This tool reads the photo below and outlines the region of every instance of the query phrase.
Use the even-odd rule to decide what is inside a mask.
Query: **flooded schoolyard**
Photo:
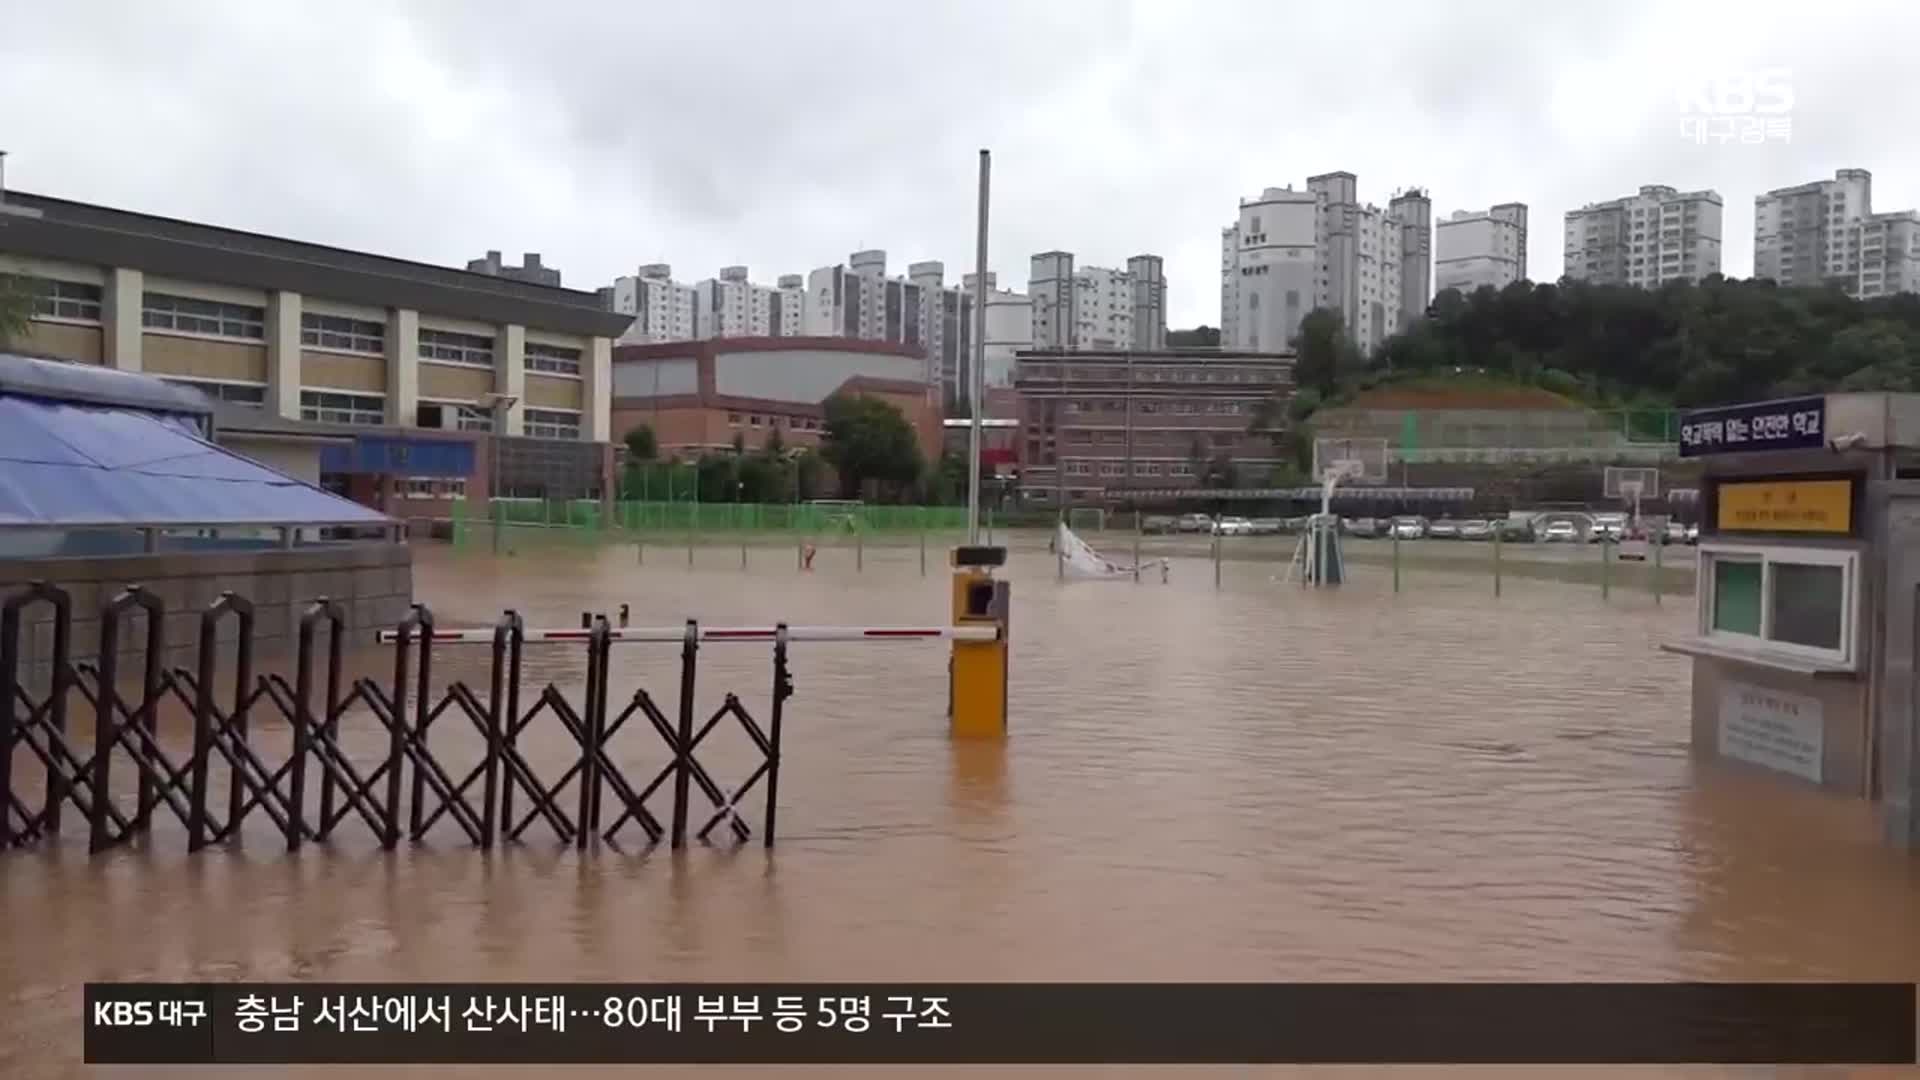
[[[270,833],[189,859],[177,828],[161,828],[152,849],[88,859],[82,841],[0,861],[0,1073],[63,1076],[78,1058],[80,984],[87,980],[1374,980],[1889,979],[1920,978],[1920,863],[1880,846],[1868,806],[1689,758],[1686,663],[1655,646],[1687,630],[1690,598],[1529,578],[1509,580],[1496,600],[1481,575],[1425,568],[1396,595],[1384,567],[1356,561],[1349,586],[1321,592],[1274,584],[1275,565],[1229,561],[1218,588],[1206,556],[1175,556],[1169,579],[1059,584],[1045,549],[1015,545],[1010,740],[1003,746],[956,746],[945,737],[945,644],[794,644],[776,849],[572,853],[534,828],[529,844],[483,855],[452,836],[385,854],[360,831],[289,857]],[[483,625],[511,606],[536,626],[578,626],[579,613],[629,607],[632,624],[943,624],[950,593],[941,549],[921,574],[916,546],[821,551],[807,574],[789,547],[698,549],[597,547],[530,541],[504,555],[421,546],[415,590],[444,624]],[[764,722],[771,667],[765,644],[703,646],[698,667],[702,717],[731,690]],[[677,645],[615,645],[614,699],[646,685],[671,702],[680,659]],[[530,670],[577,695],[583,648],[529,645]],[[439,646],[435,675],[484,685],[484,646]]]

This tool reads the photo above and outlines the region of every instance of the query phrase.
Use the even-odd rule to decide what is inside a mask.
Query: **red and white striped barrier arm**
[[[884,642],[934,640],[989,641],[997,639],[997,627],[983,624],[943,627],[893,627],[787,626],[788,642]],[[771,642],[777,638],[777,627],[701,627],[696,630],[698,642]],[[681,643],[687,638],[684,627],[609,627],[608,634],[612,641],[659,643]],[[465,628],[461,629],[434,629],[431,639],[436,643],[492,643],[496,632],[494,628]],[[522,633],[523,642],[588,641],[593,635],[592,629],[547,629],[525,628]],[[385,645],[401,639],[397,630],[380,630],[376,641]],[[417,641],[424,636],[417,628],[409,637]]]

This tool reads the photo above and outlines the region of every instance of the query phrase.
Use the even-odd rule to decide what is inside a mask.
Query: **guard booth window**
[[[1699,599],[1701,634],[1735,646],[1760,646],[1851,669],[1855,661],[1851,622],[1860,602],[1857,552],[1851,550],[1727,544],[1701,545],[1703,591]]]
[[[1767,567],[1773,578],[1771,594],[1771,635],[1774,640],[1821,649],[1839,649],[1842,641],[1844,570],[1838,566],[1776,562]]]
[[[1750,561],[1724,557],[1713,560],[1713,593],[1714,597],[1712,628],[1716,631],[1760,637],[1764,567],[1757,558]]]

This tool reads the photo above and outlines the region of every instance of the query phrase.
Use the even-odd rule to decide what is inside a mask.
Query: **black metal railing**
[[[436,686],[434,614],[418,603],[392,634],[392,681],[349,672],[347,612],[323,596],[301,612],[287,675],[258,671],[253,603],[229,591],[200,613],[192,666],[168,666],[168,611],[154,593],[132,585],[101,605],[96,660],[78,659],[72,597],[60,587],[38,581],[0,603],[0,851],[58,841],[67,806],[85,822],[93,853],[152,837],[162,809],[184,833],[189,851],[236,839],[251,816],[267,819],[290,851],[358,825],[385,849],[423,840],[443,821],[474,847],[527,842],[537,826],[563,845],[619,847],[637,831],[645,845],[707,843],[721,826],[736,846],[754,837],[741,812],[748,794],[761,790],[760,841],[774,844],[784,702],[793,694],[785,624],[774,632],[767,728],[731,693],[700,723],[695,694],[701,634],[696,622],[686,623],[673,717],[644,686],[617,700],[610,687],[614,635],[605,616],[595,616],[579,643],[586,649],[586,673],[577,698],[552,681],[533,689],[527,678],[525,622],[510,610],[494,625],[484,687],[457,678]],[[697,756],[711,735],[730,719],[745,734],[756,762],[739,788],[725,789]],[[168,711],[191,716],[190,740],[160,722]],[[633,772],[636,755],[665,750],[658,769]],[[91,735],[68,722],[91,712]],[[49,656],[28,658],[29,633]],[[136,618],[144,623],[144,641],[128,642]],[[222,656],[232,659],[232,681],[223,683]],[[29,624],[26,616],[45,607],[52,615]],[[478,761],[457,761],[477,741]],[[665,824],[653,808],[665,798]],[[137,659],[138,679],[124,677]]]

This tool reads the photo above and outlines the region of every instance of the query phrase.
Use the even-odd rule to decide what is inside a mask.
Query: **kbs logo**
[[[145,1001],[96,1001],[93,1005],[93,1020],[95,1025],[120,1027],[135,1026],[152,1026],[157,1020],[154,1003]]]
[[[1791,112],[1796,100],[1789,68],[1772,67],[1698,78],[1682,83],[1677,92],[1682,137],[1697,144],[1738,142],[1746,145],[1791,141]]]

